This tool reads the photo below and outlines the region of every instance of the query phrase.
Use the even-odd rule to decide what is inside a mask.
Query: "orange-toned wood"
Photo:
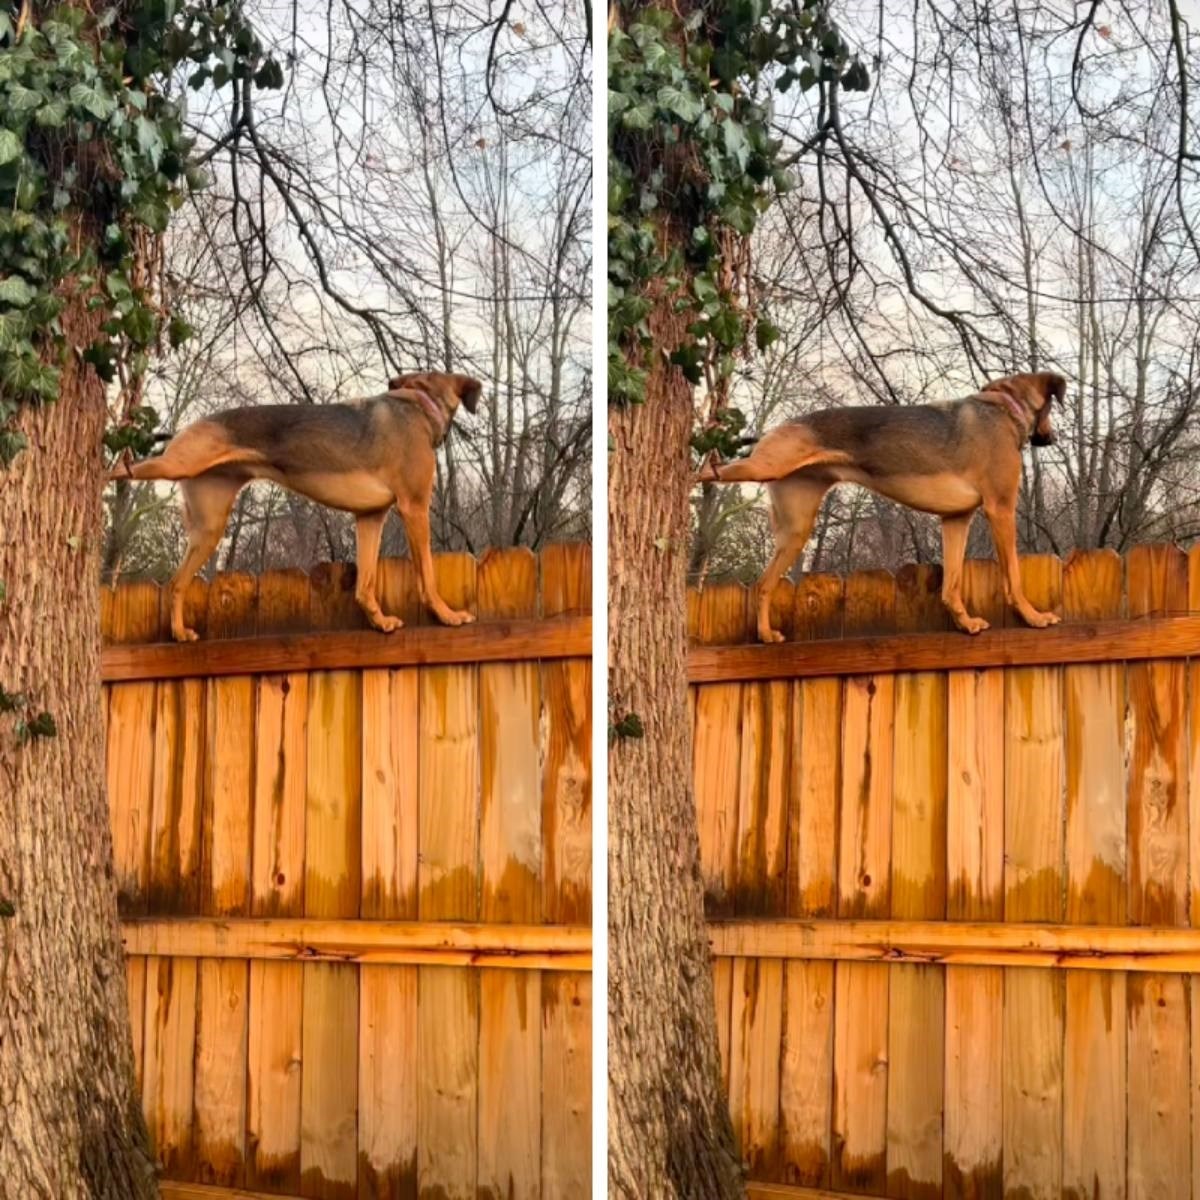
[[[351,919],[359,915],[362,890],[362,674],[349,670],[320,670],[310,675],[307,720],[307,772],[305,806],[305,868],[304,909],[306,916]],[[303,966],[300,1158],[302,1195],[320,1200],[338,1200],[356,1185],[358,1170],[358,1055],[359,975],[355,966],[327,963],[307,963]],[[341,563],[315,569],[310,580],[310,620],[324,628],[355,629],[364,622],[354,598],[354,571]]]
[[[848,677],[844,686],[841,788],[839,803],[840,840],[837,912],[841,918],[886,917],[891,910],[890,875],[895,697],[894,676],[869,674]],[[888,1067],[888,969],[872,965],[839,962],[835,970],[834,1092],[831,1183],[835,1187],[882,1193],[886,1185]],[[891,630],[895,621],[895,579],[887,572],[863,572],[846,579],[844,629],[850,634]]]
[[[308,675],[296,673],[264,675],[257,680],[256,766],[254,784],[251,913],[258,917],[299,917],[303,915],[305,821],[307,774]],[[249,971],[246,1186],[299,1192],[301,1171],[300,1154],[303,970],[299,964],[251,961]],[[305,627],[310,613],[309,577],[298,571],[267,572],[258,581],[258,629],[279,632]]]
[[[700,684],[842,676],[870,671],[876,674],[916,671],[1045,666],[1095,662],[1144,661],[1193,656],[1200,650],[1200,616],[1189,615],[1130,621],[1067,623],[1040,630],[1027,628],[993,629],[972,637],[958,632],[855,637],[817,642],[794,641],[778,645],[727,645],[694,646],[689,651],[689,683]]]
[[[537,921],[541,912],[540,676],[536,663],[487,664],[479,668],[481,784],[481,917],[492,922]],[[539,1189],[541,1122],[541,979],[536,973],[490,969],[480,973],[478,1189],[499,1194],[535,1195]],[[538,562],[527,549],[491,551],[478,566],[477,578],[479,617],[522,617],[536,613],[538,605]]]
[[[832,916],[836,903],[838,802],[840,794],[842,682],[836,678],[797,681],[793,689],[793,753],[791,759],[791,792],[788,809],[788,868],[787,913],[794,916]],[[843,617],[843,581],[837,576],[809,575],[795,589],[794,629],[798,638],[834,637],[841,632]]]
[[[416,967],[363,966],[360,973],[359,1067],[358,1107],[359,1195],[363,1200],[386,1200],[417,1195],[417,1110],[418,1088],[416,1053],[418,972]]]
[[[592,668],[590,657],[542,662],[541,666],[542,712],[542,759],[543,913],[545,920],[568,923],[589,921],[591,910],[591,806]],[[591,547],[575,544],[550,545],[540,554],[542,615],[549,618],[591,611]]]
[[[476,920],[479,914],[480,861],[479,698],[478,668],[441,665],[420,670],[421,735],[419,789],[419,914],[422,920]],[[418,1183],[420,1190],[442,1187],[448,1195],[469,1194],[476,1186],[479,1156],[478,1123],[480,1011],[479,973],[458,968],[422,967],[418,976]],[[468,555],[443,555],[437,560],[438,586],[450,606],[475,610],[477,601],[476,562]]]
[[[590,968],[591,934],[588,926],[519,925],[506,923],[485,924],[445,921],[412,922],[322,918],[138,918],[123,923],[126,953],[169,956],[314,962],[433,965],[522,966],[532,969],[584,970]]]
[[[150,865],[154,778],[156,685],[152,682],[124,684],[110,689],[107,701],[106,770],[113,835],[113,860],[119,904],[123,913],[146,912]],[[159,634],[159,587],[149,583],[126,584],[110,595],[107,623],[112,635],[134,642],[149,641]]]
[[[590,975],[579,973],[547,973],[542,975],[542,1088],[541,1193],[545,1200],[555,1196],[588,1196],[591,1191],[592,1108],[591,1104],[592,1054],[591,1026],[592,988]]]
[[[947,732],[947,693],[945,676],[932,671],[896,676],[891,867],[891,910],[894,917],[941,918],[946,912]],[[889,1025],[887,1129],[887,1191],[890,1196],[919,1198],[941,1192],[943,1160],[942,1132],[943,1112],[944,982],[940,966],[897,965],[889,981]],[[904,568],[897,574],[897,628],[913,631],[943,626],[948,618],[940,599],[941,569],[918,566]]]
[[[738,783],[740,769],[742,686],[736,683],[700,688],[695,699],[693,746],[693,776],[699,833],[701,870],[708,913],[715,915],[732,914],[735,910],[734,890],[737,876]],[[747,591],[739,585],[707,586],[700,595],[696,615],[696,637],[705,642],[745,636],[748,622]]]
[[[256,681],[248,676],[233,676],[210,682],[207,691],[207,786],[201,820],[201,911],[210,917],[245,916],[249,913],[255,756]],[[229,1187],[245,1183],[249,974],[247,962],[201,960],[198,969],[198,1005],[195,1054],[195,1179]],[[257,620],[257,579],[240,573],[219,575],[209,587],[207,627],[216,636],[254,633]]]
[[[729,1098],[731,1114],[740,1149],[752,1175],[769,1178],[778,1170],[779,1154],[780,1058],[782,1039],[783,995],[783,964],[777,961],[735,958],[732,970],[732,1004],[729,1058]]]
[[[947,685],[947,917],[956,920],[998,921],[1003,917],[1005,672],[995,669],[948,672]],[[1002,1200],[1002,1049],[1003,971],[994,967],[948,967],[945,973],[945,1075],[943,1189],[945,1200]],[[970,560],[965,565],[963,590],[967,608],[1001,629],[1008,615],[1001,569],[994,560]]]
[[[143,1106],[155,1155],[166,1175],[187,1178],[194,1171],[193,1123],[194,1113],[194,1050],[196,1035],[198,976],[196,959],[152,957],[147,960],[143,1071]]]
[[[1066,827],[1067,921],[1109,925],[1124,924],[1126,917],[1126,855],[1123,735],[1125,671],[1119,664],[1069,665],[1064,671],[1066,787]],[[1125,1035],[1126,979],[1125,973],[1070,972],[1065,981],[1063,1188],[1081,1195],[1123,1196],[1125,1188],[1126,1039]],[[1064,616],[1067,620],[1116,618],[1122,614],[1124,574],[1122,560],[1113,552],[1074,553],[1064,567]]]
[[[437,625],[404,628],[387,636],[372,630],[203,640],[187,644],[157,643],[143,646],[109,645],[102,651],[102,678],[106,683],[230,675],[511,661],[589,657],[592,639],[590,615],[520,621],[488,621],[453,628]]]
[[[1129,835],[1129,920],[1135,924],[1185,925],[1190,917],[1189,868],[1187,713],[1187,668],[1181,660],[1131,664],[1127,673],[1130,734],[1128,793]],[[1128,1195],[1131,1200],[1148,1200],[1152,1196],[1169,1200],[1190,1195],[1191,1088],[1189,1064],[1180,1050],[1189,1040],[1189,987],[1178,977],[1154,974],[1130,977],[1128,988]],[[1182,552],[1171,546],[1141,546],[1130,550],[1125,567],[1130,617],[1154,616],[1179,610],[1188,603],[1188,563]]]
[[[832,963],[817,961],[789,961],[784,964],[785,984],[783,1044],[780,1067],[780,1170],[783,1178],[814,1186],[827,1183],[831,1172],[830,1132],[832,1123],[834,972]]]

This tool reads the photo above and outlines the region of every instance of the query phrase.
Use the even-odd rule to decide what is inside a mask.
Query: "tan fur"
[[[420,596],[443,624],[458,625],[475,620],[471,613],[451,609],[438,593],[432,558],[429,516],[436,471],[436,450],[460,402],[473,414],[481,394],[481,382],[463,374],[421,373],[392,378],[387,394],[344,405],[312,406],[266,406],[232,409],[195,423],[176,434],[159,457],[115,469],[109,479],[179,480],[188,542],[183,561],[171,582],[172,635],[182,642],[198,638],[183,622],[183,598],[188,584],[219,543],[238,492],[251,480],[269,479],[317,502],[355,514],[358,569],[356,598],[374,627],[388,633],[402,626],[399,618],[383,613],[376,596],[376,574],[383,524],[393,503],[401,515],[417,572]]]
[[[806,545],[826,491],[840,483],[852,481],[908,506],[942,517],[944,554],[943,601],[958,627],[972,634],[988,627],[986,621],[967,612],[961,595],[962,567],[971,520],[981,507],[987,515],[1004,572],[1007,599],[1029,625],[1041,628],[1058,622],[1058,615],[1037,611],[1023,594],[1016,545],[1016,506],[1021,474],[1021,449],[1027,440],[1039,446],[1053,442],[1050,405],[1065,394],[1065,378],[1050,372],[1010,376],[990,382],[968,400],[938,405],[823,410],[767,431],[747,458],[703,469],[700,482],[766,482],[769,486],[777,549],[760,582],[757,632],[764,643],[783,640],[769,621],[770,593]]]

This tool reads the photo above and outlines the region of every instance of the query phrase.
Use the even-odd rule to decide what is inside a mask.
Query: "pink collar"
[[[1030,432],[1028,426],[1028,415],[1014,399],[1006,392],[985,392],[986,395],[997,396],[1001,398],[1016,421],[1024,437],[1028,437]]]
[[[415,399],[432,422],[436,439],[440,441],[445,435],[445,416],[442,410],[424,390],[409,386],[399,390],[400,398],[411,400]]]

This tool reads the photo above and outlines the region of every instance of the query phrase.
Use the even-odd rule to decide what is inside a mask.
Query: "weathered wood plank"
[[[1122,926],[1126,919],[1126,852],[1124,774],[1124,669],[1118,664],[1071,665],[1064,669],[1065,716],[1067,921]],[[1065,987],[1063,1192],[1069,1195],[1124,1198],[1126,1185],[1125,1122],[1126,1086],[1125,973],[1068,972]],[[1123,602],[1123,563],[1114,552],[1073,553],[1064,570],[1064,619],[1100,619],[1120,616]]]
[[[484,924],[449,921],[406,922],[324,918],[138,918],[122,924],[126,953],[184,957],[279,960],[283,961],[434,965],[518,966],[535,969],[589,970],[592,933],[587,926]]]
[[[544,619],[487,621],[453,628],[436,625],[403,629],[387,635],[374,631],[326,632],[196,641],[184,644],[110,645],[103,648],[101,660],[102,678],[105,683],[322,670],[340,670],[590,657],[592,644],[591,615],[576,615]]]
[[[1043,667],[1076,663],[1143,661],[1194,656],[1200,652],[1200,615],[1097,622],[1067,623],[1041,630],[1025,628],[992,629],[973,637],[957,632],[858,637],[814,642],[791,642],[773,645],[727,645],[693,646],[689,651],[688,677],[692,684],[733,683],[750,680],[794,679],[861,674],[869,671],[877,675],[911,671],[967,670],[994,667]]]

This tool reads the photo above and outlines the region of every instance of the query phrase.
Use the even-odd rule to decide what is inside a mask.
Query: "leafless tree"
[[[745,365],[733,393],[754,429],[829,404],[926,402],[963,396],[990,377],[1028,369],[1055,368],[1071,379],[1057,446],[1027,459],[1020,531],[1022,549],[1056,551],[1200,536],[1200,255],[1195,232],[1200,204],[1200,135],[1196,133],[1200,43],[1175,4],[997,5],[907,5],[883,0],[845,8],[840,17],[873,56],[872,92],[851,104],[826,85],[779,96],[779,134],[797,147],[799,185],[755,233],[755,276],[761,300],[784,336]],[[832,569],[937,559],[937,532],[930,520],[847,489],[830,497],[803,567]],[[692,572],[754,577],[771,545],[762,503],[751,491],[712,491],[698,501]],[[983,522],[974,531],[971,553],[991,551]]]
[[[147,394],[168,431],[214,409],[245,403],[319,403],[377,393],[398,372],[423,369],[464,370],[485,380],[485,402],[475,419],[460,414],[441,455],[432,532],[439,547],[472,549],[590,536],[590,282],[591,262],[590,67],[584,11],[572,3],[467,6],[446,2],[410,8],[391,0],[325,5],[262,1],[247,11],[286,66],[286,86],[278,93],[253,91],[235,79],[221,90],[181,88],[214,186],[177,215],[166,245],[167,290],[198,336],[156,361]],[[264,486],[243,492],[218,555],[219,564],[251,570],[353,557],[353,529],[341,516]],[[162,576],[177,560],[180,528],[162,488],[124,487],[110,496],[105,571]],[[403,552],[403,527],[393,520],[385,533],[385,553]]]

